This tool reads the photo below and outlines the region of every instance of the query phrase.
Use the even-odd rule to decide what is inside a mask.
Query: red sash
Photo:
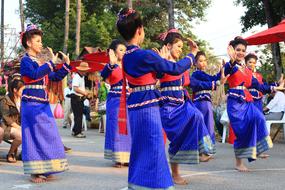
[[[128,134],[127,127],[127,113],[126,94],[126,79],[128,79],[128,83],[129,82],[134,85],[144,85],[155,84],[156,82],[155,73],[149,73],[144,75],[137,78],[132,77],[124,72],[123,73],[123,82],[122,93],[120,99],[120,103],[118,119],[119,133],[119,134],[123,134],[127,135]]]
[[[30,84],[41,81],[42,79],[43,81],[43,85],[47,85],[49,80],[48,75],[45,75],[45,76],[39,79],[36,79],[34,80],[26,76],[24,76],[22,77],[25,84]]]
[[[181,77],[182,75],[175,76],[167,74],[164,74],[164,75],[160,80],[161,83],[165,82],[169,82],[181,79]]]
[[[124,73],[122,73],[123,77],[123,82],[122,93],[120,99],[120,104],[119,109],[118,120],[119,134],[127,135],[128,134],[127,127],[127,113],[126,96],[126,78]],[[122,66],[123,68],[123,63]]]
[[[113,85],[117,83],[123,79],[123,75],[122,70],[119,66],[117,68],[113,70],[111,74],[108,78],[110,86],[111,85]]]
[[[263,84],[263,78],[261,74],[256,72],[254,73],[253,74],[260,84]],[[259,91],[258,92],[259,96],[263,96],[263,93]]]
[[[253,74],[260,84],[263,84],[263,78],[261,74],[256,72],[254,73]]]
[[[124,72],[124,74],[126,77],[129,83],[130,83],[134,85],[142,86],[146,85],[155,84],[157,80],[156,77],[155,73],[154,72],[152,73],[148,73],[139,77],[135,78],[129,75]]]
[[[183,86],[189,86],[190,84],[190,75],[189,70],[187,70],[183,73],[184,77],[184,82]]]
[[[244,86],[247,88],[251,86],[252,80],[252,72],[247,68],[246,67],[244,73],[239,70],[232,75],[228,78],[229,86],[231,88],[232,88],[236,87],[240,85],[240,83],[244,82]],[[244,91],[245,97],[247,102],[249,102],[253,101],[252,95],[250,93],[247,89],[245,90]]]

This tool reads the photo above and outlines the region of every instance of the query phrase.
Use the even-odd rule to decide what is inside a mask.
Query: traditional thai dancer
[[[27,29],[22,35],[22,46],[26,49],[26,53],[22,59],[20,71],[25,84],[25,88],[22,95],[21,108],[22,145],[22,157],[25,174],[31,174],[31,181],[35,183],[42,183],[50,180],[55,179],[52,174],[64,171],[68,169],[68,165],[60,135],[59,135],[55,120],[51,111],[48,99],[48,95],[46,88],[48,80],[53,80],[58,81],[63,79],[69,72],[71,68],[69,65],[70,62],[69,57],[62,53],[64,62],[63,67],[54,73],[55,68],[54,64],[57,59],[57,53],[55,56],[52,50],[48,48],[53,59],[45,63],[40,63],[37,58],[42,49],[42,31],[38,29],[35,25],[28,25]]]
[[[106,126],[105,144],[104,159],[110,159],[115,163],[114,167],[120,167],[129,163],[130,152],[131,146],[131,134],[129,133],[126,135],[119,134],[118,121],[119,107],[120,103],[120,99],[122,91],[123,78],[121,65],[123,56],[126,50],[126,46],[124,42],[120,40],[113,40],[109,47],[110,51],[110,62],[114,62],[111,64],[107,64],[101,73],[103,80],[110,84],[111,88],[107,95],[106,110],[107,121]]]
[[[257,60],[257,56],[251,53],[245,56],[245,61],[247,68],[251,70],[253,75],[258,81],[261,84],[263,84],[263,78],[261,74],[257,72],[256,71],[255,67]],[[254,88],[250,88],[252,89],[249,89],[250,94],[251,94],[254,101],[255,106],[262,112],[263,112],[263,105],[262,101],[263,93]]]
[[[261,74],[262,73],[257,72],[256,69],[256,64],[258,59],[256,55],[252,53],[250,53],[245,56],[245,62],[247,67],[252,71],[253,75],[258,81],[261,84],[268,84],[263,82],[263,78]],[[255,106],[262,112],[263,112],[263,104],[262,100],[264,92],[259,91],[253,88],[252,88],[248,90],[251,94],[253,98]],[[278,84],[282,82],[283,78],[283,74],[282,74],[280,79],[279,79],[278,83],[276,82],[272,84],[269,85],[273,86],[278,86]]]
[[[257,107],[254,105],[252,97],[248,90],[250,88],[254,88],[261,91],[268,92],[272,90],[283,89],[283,87],[271,87],[267,85],[261,85],[253,76],[252,71],[247,68],[244,63],[243,63],[247,46],[247,42],[239,37],[237,37],[229,43],[228,52],[231,60],[225,64],[224,69],[225,75],[230,75],[228,79],[229,85],[227,104],[227,110],[231,125],[236,136],[236,140],[234,142],[234,146],[236,161],[236,165],[235,167],[238,171],[245,172],[250,170],[243,163],[242,159],[246,158],[250,161],[255,161],[260,155],[262,158],[262,153],[266,151],[273,146],[273,144],[267,130],[263,113],[259,111]]]
[[[179,75],[189,69],[194,59],[194,54],[189,54],[181,60],[175,63],[162,58],[153,51],[149,50],[144,50],[139,47],[144,42],[144,29],[141,18],[139,13],[132,9],[125,8],[121,10],[118,16],[117,27],[119,32],[128,44],[126,53],[123,59],[123,70],[129,85],[132,90],[127,102],[128,106],[129,120],[131,129],[132,141],[131,153],[129,167],[129,175],[128,179],[129,185],[129,189],[174,189],[173,184],[165,152],[163,139],[162,126],[159,103],[162,99],[160,92],[155,87],[157,80],[156,73],[166,73],[174,75]],[[165,46],[162,50],[164,55],[168,51]],[[122,98],[126,95],[123,93]],[[123,87],[123,92],[126,91]]]
[[[211,99],[211,92],[216,89],[217,84],[220,85],[221,72],[217,73],[219,74],[213,75],[213,76],[206,73],[205,71],[207,67],[207,60],[205,52],[199,51],[195,57],[196,61],[196,66],[197,70],[192,73],[191,78],[191,82],[195,79],[199,81],[209,82],[211,84],[205,85],[199,85],[199,83],[193,83],[195,82],[190,83],[190,85],[193,91],[193,100],[194,104],[203,115],[204,116],[204,120],[208,130],[213,143],[215,144],[215,133],[214,124],[213,109]]]
[[[214,153],[212,142],[207,129],[205,125],[203,116],[199,110],[194,106],[188,95],[187,90],[183,88],[183,85],[189,85],[189,73],[187,70],[183,76],[183,74],[176,76],[169,74],[163,74],[163,76],[160,80],[161,94],[163,98],[163,104],[159,111],[161,111],[162,123],[164,129],[170,142],[169,147],[169,154],[173,180],[175,184],[186,185],[188,182],[180,176],[179,171],[178,164],[199,164],[199,154],[202,161],[207,161],[211,158],[210,154]],[[174,62],[178,60],[182,52],[183,44],[183,38],[176,29],[172,29],[167,32],[162,34],[160,37],[170,53],[167,60]],[[193,55],[197,54],[198,48],[192,48],[191,50]],[[210,86],[212,87],[212,82],[209,82]],[[189,44],[193,44],[191,40]],[[199,84],[202,85],[209,85],[207,84]]]

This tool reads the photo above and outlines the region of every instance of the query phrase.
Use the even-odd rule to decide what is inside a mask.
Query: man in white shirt
[[[263,110],[266,114],[265,115],[266,120],[278,120],[282,119],[285,109],[285,96],[284,92],[280,91],[276,91],[274,97],[269,103]]]
[[[70,121],[69,123],[70,114],[72,113],[71,104],[71,96],[70,96],[72,92],[72,80],[68,80],[67,86],[68,85],[64,90],[64,115],[63,128],[71,127],[70,126]]]
[[[77,71],[72,80],[72,88],[71,101],[71,105],[74,116],[74,125],[72,135],[75,137],[79,138],[83,138],[87,137],[82,133],[82,127],[83,109],[84,105],[83,103],[84,99],[88,94],[88,93],[85,89],[85,82],[84,77],[90,68],[87,62],[82,62],[81,61],[80,66],[76,67]]]

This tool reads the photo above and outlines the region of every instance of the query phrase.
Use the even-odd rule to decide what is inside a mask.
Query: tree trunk
[[[133,8],[132,4],[132,0],[127,0],[128,8]]]
[[[3,64],[4,52],[4,0],[2,0],[1,3],[1,42],[0,46],[1,54],[0,53],[1,58],[0,56],[1,60],[0,60],[1,62],[1,68],[3,68]]]
[[[281,59],[281,56],[279,43],[275,43],[271,45],[271,49],[273,58],[274,69],[275,68],[276,77],[277,81],[279,79],[281,74],[283,71]],[[262,1],[264,5],[266,18],[269,29],[270,28],[278,24],[279,21],[274,20],[274,17],[270,1],[268,0],[262,0]]]
[[[24,11],[23,4],[22,0],[19,0],[19,4],[20,16],[21,27],[21,31],[24,32],[25,31],[24,20],[25,22]]]
[[[65,26],[64,41],[63,51],[66,55],[68,46],[69,30],[69,15],[70,5],[70,1],[68,0],[66,0],[65,16]]]
[[[169,29],[175,28],[174,23],[174,4],[173,0],[167,0],[168,8],[168,17],[169,25]]]
[[[81,0],[77,0],[77,10],[76,25],[76,48],[75,52],[76,56],[79,56],[80,44],[80,32],[81,16]]]

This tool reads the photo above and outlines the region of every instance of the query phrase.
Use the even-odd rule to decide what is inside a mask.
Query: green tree
[[[236,4],[240,4],[245,7],[247,8],[244,15],[241,17],[241,21],[243,25],[243,31],[246,31],[257,25],[263,25],[267,24],[269,28],[274,26],[278,24],[285,16],[285,5],[284,0],[236,0]],[[276,75],[276,79],[278,79],[283,71],[283,67],[282,66],[280,48],[279,43],[276,43],[271,45],[271,50],[273,57],[273,63]]]
[[[127,6],[127,1],[95,0],[82,0],[81,17],[81,36],[80,47],[89,46],[99,46],[106,49],[113,38],[120,38],[115,26],[116,20],[116,16],[120,9]],[[52,47],[56,50],[62,50],[63,46],[65,18],[65,1],[59,0],[26,0],[25,5],[25,15],[28,20],[39,25],[44,32],[44,45]],[[167,4],[165,0],[135,0],[132,5],[134,8],[142,14],[143,20],[145,26],[146,36],[144,48],[161,47],[157,39],[158,34],[165,32],[168,28],[168,19]],[[196,38],[191,32],[191,22],[193,18],[204,19],[204,13],[206,9],[210,4],[211,0],[203,0],[199,1],[193,0],[182,0],[180,1],[174,1],[175,10],[178,14],[175,18],[176,26],[183,31],[185,36],[190,36],[198,41],[202,45],[204,49],[208,49],[208,44],[203,41]],[[70,9],[69,20],[70,24],[69,29],[68,52],[74,55],[75,46],[76,10],[76,0],[70,0]]]

